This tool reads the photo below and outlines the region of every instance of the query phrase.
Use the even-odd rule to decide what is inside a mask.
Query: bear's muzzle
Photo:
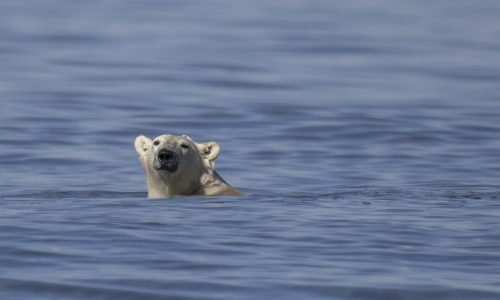
[[[166,149],[162,149],[155,158],[153,166],[155,170],[160,171],[164,171],[173,173],[177,170],[179,163],[177,156],[174,151]]]

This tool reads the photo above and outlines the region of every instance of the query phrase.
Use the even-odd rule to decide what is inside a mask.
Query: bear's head
[[[164,195],[187,194],[197,189],[213,176],[214,165],[220,151],[220,146],[215,142],[211,142],[199,144],[195,142],[188,136],[176,136],[167,134],[159,136],[152,140],[142,135],[137,137],[135,141],[135,148],[146,174],[149,196],[157,194]]]

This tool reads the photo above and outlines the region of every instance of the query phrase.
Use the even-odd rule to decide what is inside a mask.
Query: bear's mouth
[[[179,160],[177,158],[175,151],[168,149],[161,149],[155,158],[155,160],[153,165],[154,169],[158,171],[162,171],[171,173],[175,172],[178,168],[179,164]]]
[[[155,164],[154,169],[158,171],[163,171],[171,173],[173,173],[176,171],[177,171],[179,163],[177,162],[167,162],[169,163],[165,163]]]

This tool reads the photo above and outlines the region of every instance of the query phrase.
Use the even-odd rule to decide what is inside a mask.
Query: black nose
[[[173,151],[167,150],[161,150],[158,154],[158,158],[160,162],[166,162],[170,160],[174,157],[174,155]]]

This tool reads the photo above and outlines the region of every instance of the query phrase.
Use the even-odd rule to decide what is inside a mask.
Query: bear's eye
[[[157,146],[161,143],[159,142],[161,141],[158,140],[154,141],[153,145],[154,144],[156,146]]]
[[[189,149],[189,146],[186,144],[181,144],[180,146],[184,149]]]

